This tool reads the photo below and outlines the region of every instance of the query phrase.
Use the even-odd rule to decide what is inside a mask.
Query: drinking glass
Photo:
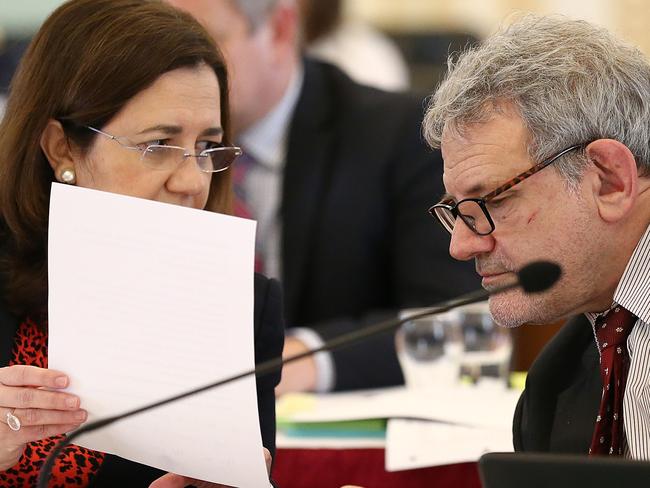
[[[458,308],[452,311],[424,318],[414,319],[403,324],[396,335],[396,346],[407,386],[422,387],[443,384],[453,384],[459,382],[462,376],[476,383],[480,378],[493,377],[505,380],[508,374],[512,348],[509,331],[496,325],[493,321],[486,302]],[[405,318],[418,312],[423,309],[409,309],[400,312],[400,318]]]

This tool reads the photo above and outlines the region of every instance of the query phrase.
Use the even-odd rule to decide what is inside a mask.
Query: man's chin
[[[491,297],[489,300],[489,309],[495,323],[503,327],[510,328],[514,328],[529,322],[535,317],[535,308],[528,297],[525,296],[521,291],[515,290]]]

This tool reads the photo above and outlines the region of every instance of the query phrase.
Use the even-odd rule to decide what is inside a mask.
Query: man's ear
[[[635,158],[626,145],[611,139],[599,139],[586,146],[586,155],[593,164],[595,169],[592,188],[595,201],[601,218],[606,222],[613,223],[625,218],[633,208],[638,198],[638,172]]]
[[[279,1],[270,14],[269,20],[270,32],[272,42],[275,47],[276,56],[295,56],[298,48],[299,26],[299,18],[298,7],[294,1]]]
[[[47,124],[41,135],[40,142],[40,146],[53,170],[58,181],[70,183],[64,172],[71,172],[74,176],[75,170],[75,160],[72,147],[71,147],[60,122],[51,118]]]

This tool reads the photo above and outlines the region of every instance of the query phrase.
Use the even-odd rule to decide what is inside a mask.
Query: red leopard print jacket
[[[104,458],[104,454],[77,446],[73,445],[67,447],[63,454],[58,458],[54,466],[49,488],[87,487],[92,478],[98,471]],[[55,436],[28,444],[19,462],[11,468],[0,473],[0,487],[36,487],[39,470],[48,454],[63,436]],[[47,369],[47,332],[47,323],[40,327],[32,320],[28,318],[19,326],[15,339],[10,365],[17,364],[31,365]]]

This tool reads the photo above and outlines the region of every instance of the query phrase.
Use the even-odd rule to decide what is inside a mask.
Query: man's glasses
[[[158,170],[167,170],[175,168],[187,158],[191,157],[195,158],[201,171],[207,173],[216,173],[226,170],[243,151],[238,147],[228,146],[207,147],[196,154],[192,154],[185,148],[176,146],[152,144],[134,144],[123,137],[117,137],[90,126],[84,126],[88,129],[111,139],[115,141],[126,149],[141,152],[140,159],[148,167]]]
[[[577,149],[582,148],[587,144],[583,143],[568,147],[552,157],[535,165],[526,171],[518,175],[482,197],[476,198],[468,198],[455,202],[449,199],[441,201],[430,208],[429,213],[436,218],[448,232],[452,233],[456,222],[459,217],[472,231],[481,236],[488,235],[494,231],[495,225],[486,205],[493,199],[551,164],[566,154]]]

